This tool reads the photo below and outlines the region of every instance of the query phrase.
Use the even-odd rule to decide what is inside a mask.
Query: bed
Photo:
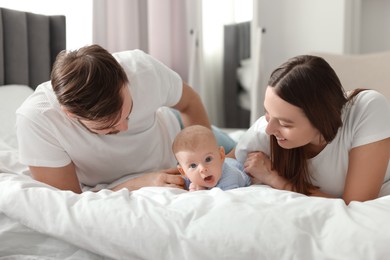
[[[340,199],[330,199],[310,197],[291,192],[276,190],[264,185],[253,185],[248,187],[225,191],[215,188],[208,191],[187,192],[183,190],[172,188],[147,187],[131,192],[124,189],[116,192],[105,189],[95,192],[88,191],[78,195],[69,191],[61,191],[34,180],[29,176],[27,167],[18,163],[18,153],[14,128],[15,120],[14,111],[33,90],[36,83],[6,80],[0,88],[0,118],[2,123],[0,140],[0,259],[181,259],[279,259],[319,260],[324,259],[388,259],[390,254],[389,242],[390,238],[390,195],[366,202],[352,202],[348,206]],[[1,59],[6,72],[14,61]],[[63,18],[59,30],[64,30]],[[4,8],[0,11],[4,19]],[[2,41],[9,36],[2,35]]]

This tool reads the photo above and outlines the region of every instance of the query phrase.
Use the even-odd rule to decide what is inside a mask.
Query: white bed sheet
[[[215,188],[209,191],[187,192],[179,189],[150,187],[131,192],[124,189],[115,193],[107,189],[96,193],[86,192],[80,195],[67,191],[60,191],[36,181],[26,175],[26,167],[18,163],[17,156],[16,138],[11,126],[6,134],[7,138],[0,137],[0,259],[186,259],[297,259],[301,260],[324,259],[388,259],[390,255],[389,243],[390,239],[390,195],[363,203],[353,202],[348,206],[340,199],[329,199],[309,197],[296,193],[272,189],[267,186],[255,185],[249,187],[226,191]],[[237,138],[242,134],[242,129],[229,134]],[[5,98],[4,93],[0,88],[0,98]],[[12,117],[7,111],[6,117]]]

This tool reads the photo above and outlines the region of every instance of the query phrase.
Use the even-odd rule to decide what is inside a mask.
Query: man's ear
[[[183,177],[187,176],[186,175],[183,169],[180,165],[179,163],[177,166],[177,168],[178,170]]]
[[[77,119],[78,117],[72,113],[67,110],[66,108],[61,105],[61,110],[70,118],[72,118]]]
[[[225,150],[223,146],[220,146],[219,150],[220,152],[221,160],[224,161],[226,155],[225,154]]]

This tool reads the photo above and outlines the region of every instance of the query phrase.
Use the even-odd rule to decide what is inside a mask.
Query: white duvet
[[[103,257],[118,259],[298,259],[389,259],[390,249],[390,196],[363,203],[353,202],[347,207],[341,199],[329,199],[308,197],[295,193],[272,189],[266,186],[254,186],[226,191],[215,188],[209,191],[186,192],[178,189],[160,188],[145,188],[132,192],[125,190],[114,192],[105,189],[97,193],[87,192],[80,195],[65,191],[60,191],[37,182],[26,176],[13,174],[0,174],[0,211],[13,222],[27,227],[40,236],[47,236],[57,241],[59,251],[72,249],[83,253],[92,252],[88,257],[92,259]],[[34,240],[34,236],[21,237],[19,239]]]
[[[23,173],[26,167],[18,163],[16,139],[13,130],[15,104],[4,105],[18,97],[22,100],[21,94],[28,95],[32,90],[16,87],[17,92],[10,92],[10,88],[0,88],[0,118],[12,123],[3,126],[0,132],[0,259],[129,259],[174,260],[263,259],[280,260],[284,259],[311,260],[331,259],[374,260],[390,258],[390,195],[363,203],[353,202],[347,207],[342,200],[309,197],[296,193],[272,189],[266,186],[254,186],[226,191],[215,188],[209,191],[188,192],[178,189],[150,187],[131,192],[124,189],[117,192],[105,190],[96,193],[86,192],[80,195],[67,191],[61,191],[38,182]]]

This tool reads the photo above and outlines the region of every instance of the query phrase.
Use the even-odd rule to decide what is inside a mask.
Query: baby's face
[[[224,159],[224,151],[222,147],[220,148],[211,145],[203,145],[194,151],[185,150],[180,152],[175,155],[184,173],[191,182],[197,185],[203,186],[209,188],[215,187],[221,177],[222,173],[222,166]]]

